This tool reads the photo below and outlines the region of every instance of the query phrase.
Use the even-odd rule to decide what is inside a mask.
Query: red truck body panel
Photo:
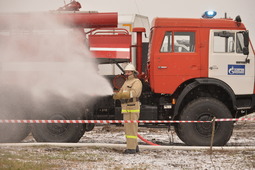
[[[130,52],[131,40],[131,35],[89,35],[89,44],[90,50],[94,55],[95,58],[99,59],[99,63],[103,63],[120,62],[130,62],[130,58],[131,56]]]

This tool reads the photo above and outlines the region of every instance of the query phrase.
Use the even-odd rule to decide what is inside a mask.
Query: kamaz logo
[[[245,75],[245,65],[228,65],[228,75]]]

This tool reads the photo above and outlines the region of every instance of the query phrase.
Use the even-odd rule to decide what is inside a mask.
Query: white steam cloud
[[[41,14],[40,18],[33,18],[37,21],[40,21],[40,25],[42,22],[46,28],[41,30],[38,28],[30,30],[13,30],[2,32],[0,43],[1,57],[0,62],[1,60],[1,83],[21,87],[30,90],[32,94],[38,97],[38,95],[42,96],[46,93],[52,93],[69,98],[73,98],[77,95],[87,95],[91,96],[108,95],[112,93],[111,87],[107,81],[97,73],[97,67],[92,54],[86,49],[84,36],[79,32],[61,25],[48,16],[43,18]],[[47,28],[46,24],[51,25]]]
[[[0,13],[0,119],[66,119],[70,120],[77,119],[87,119],[93,117],[93,104],[98,96],[111,95],[112,91],[110,83],[104,78],[98,74],[98,70],[95,59],[86,46],[86,40],[80,28],[76,29],[73,24],[73,28],[68,27],[59,22],[54,15],[58,15],[58,13],[52,14],[48,12],[42,13],[35,12],[33,13],[7,13]],[[42,141],[77,142],[85,130],[84,124],[58,125],[49,125],[50,129],[46,126],[41,125],[17,124],[6,124],[0,123],[0,142],[20,142],[29,134],[31,129],[34,137],[37,141]],[[27,5],[28,9],[34,9],[30,3],[24,3],[22,0],[23,4],[13,4],[12,9],[16,10]]]
[[[36,15],[36,17],[31,16],[27,22],[16,19],[8,20],[8,16],[5,22],[8,26],[8,28],[2,27],[0,25],[0,49],[1,53],[0,62],[0,86],[2,87],[1,91],[0,98],[8,94],[3,95],[4,93],[8,93],[5,89],[9,91],[10,87],[18,91],[21,89],[26,92],[26,95],[38,104],[41,100],[46,101],[48,96],[60,96],[71,101],[83,98],[85,97],[88,102],[90,97],[108,95],[112,94],[112,89],[108,81],[98,74],[97,66],[94,58],[85,45],[86,40],[83,34],[76,29],[68,28],[62,25],[48,15]],[[82,103],[84,101],[78,101]],[[20,103],[12,104],[15,105]]]

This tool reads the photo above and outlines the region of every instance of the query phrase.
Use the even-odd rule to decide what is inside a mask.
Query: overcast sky
[[[217,17],[224,17],[225,11],[229,17],[234,18],[238,15],[240,15],[247,28],[250,30],[250,34],[253,44],[255,44],[255,17],[252,15],[254,14],[255,0],[208,0],[210,1],[201,0],[137,0],[78,0],[82,6],[82,10],[90,11],[109,12],[117,12],[121,14],[132,14],[136,13],[147,16],[149,17],[150,21],[155,17],[167,17],[190,18],[197,18],[201,17],[202,13],[207,10],[214,10],[218,12]],[[64,4],[64,0],[0,0],[0,12],[15,11],[43,11],[52,10],[56,9]],[[66,3],[70,2],[70,0],[65,0]]]

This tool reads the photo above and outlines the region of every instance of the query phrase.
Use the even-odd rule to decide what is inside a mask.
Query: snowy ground
[[[213,169],[255,169],[255,150],[229,151],[214,151],[211,153],[207,150],[182,150],[150,149],[142,147],[139,154],[131,155],[122,155],[124,147],[101,147],[97,146],[83,147],[64,147],[52,146],[30,147],[20,147],[0,146],[2,150],[10,150],[15,153],[19,152],[24,152],[29,155],[37,155],[37,162],[44,161],[46,156],[48,164],[56,164],[60,166],[56,169],[135,169]],[[120,144],[125,144],[125,140],[122,126],[108,125],[101,125],[95,127],[94,131],[86,132],[80,141],[80,143],[97,143]],[[186,146],[176,135],[172,128],[169,132],[167,128],[149,128],[139,127],[139,134],[146,139],[158,144],[166,146]],[[237,122],[235,125],[234,132],[227,146],[255,146],[255,122]],[[34,142],[34,140],[30,135],[23,143]],[[143,141],[139,140],[139,145],[142,146],[146,145]],[[49,167],[46,169],[55,169],[57,168]],[[64,151],[65,155],[60,154]],[[57,155],[61,158],[56,159]]]
[[[81,138],[80,142],[83,143],[107,143],[124,144],[125,142],[124,132],[123,127],[117,127],[113,125],[106,125],[102,126],[96,126],[96,128],[92,131],[84,133],[86,134]],[[186,146],[185,145],[178,137],[172,127],[170,130],[167,128],[150,128],[140,127],[139,130],[139,134],[144,138],[150,141],[160,145],[182,146]],[[235,126],[233,134],[230,140],[227,144],[227,146],[254,146],[255,144],[255,123],[245,122],[247,123],[241,122],[236,124],[235,125]],[[139,144],[142,145],[147,144],[140,140],[139,139]]]
[[[121,155],[122,149],[111,150],[99,149],[92,152],[102,155],[106,154],[110,161],[102,163],[99,165],[93,164],[92,167],[100,168],[113,169],[117,167],[151,169],[255,169],[255,150],[237,151],[214,151],[211,155],[209,151],[193,150],[195,151],[171,150],[155,150],[141,149],[141,153],[134,155]],[[124,134],[121,127],[107,126],[102,127],[98,127],[93,131],[86,133],[80,142],[91,142],[100,143],[104,141],[108,143],[125,143]],[[246,123],[242,122],[236,124],[234,133],[227,145],[228,146],[255,146],[255,123]],[[185,145],[176,135],[174,131],[168,131],[168,129],[156,129],[140,128],[139,134],[148,140],[161,145]],[[139,144],[144,145],[145,143],[140,140]]]

